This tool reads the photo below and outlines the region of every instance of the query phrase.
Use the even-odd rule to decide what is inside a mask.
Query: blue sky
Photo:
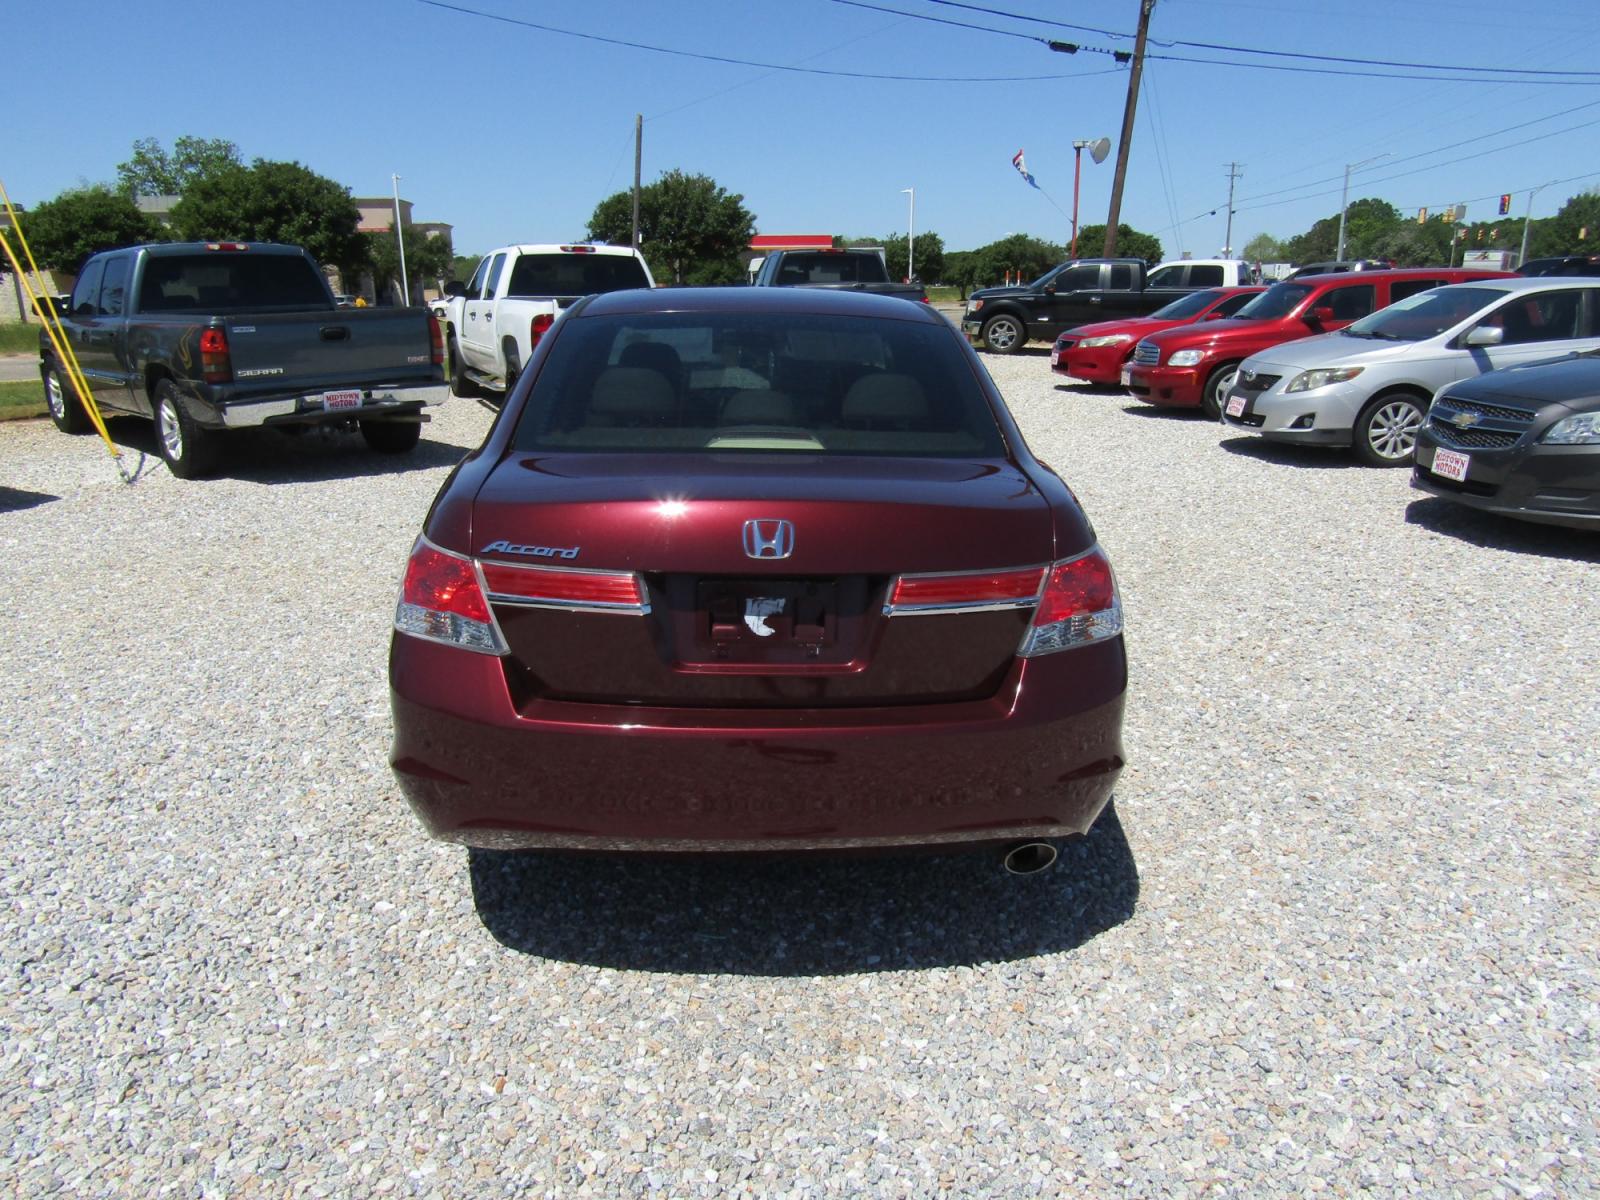
[[[1131,48],[1138,0],[972,0],[982,11],[925,0],[872,0],[873,8],[827,0],[460,0],[459,8],[671,50],[814,70],[929,77],[939,81],[863,79],[706,61],[541,30],[414,0],[133,0],[121,4],[61,0],[16,8],[7,19],[11,61],[51,65],[49,85],[10,88],[0,143],[0,176],[15,202],[31,205],[78,184],[111,180],[137,137],[215,136],[237,142],[245,158],[295,159],[365,195],[388,195],[394,172],[418,219],[452,222],[458,252],[481,252],[503,243],[579,238],[597,201],[631,185],[634,114],[644,114],[644,180],[672,168],[706,174],[743,197],[761,232],[879,235],[906,230],[909,186],[916,188],[916,228],[940,232],[948,249],[968,249],[1017,231],[1065,242],[1070,230],[1074,138],[1118,137],[1128,75],[1105,51]],[[1351,177],[1350,199],[1377,194],[1408,212],[1468,201],[1468,220],[1493,217],[1499,192],[1512,192],[1519,219],[1533,187],[1559,179],[1534,199],[1536,218],[1600,179],[1600,3],[1581,0],[1157,0],[1151,53],[1227,60],[1227,65],[1149,59],[1130,160],[1122,220],[1160,237],[1169,254],[1214,255],[1224,242],[1228,162],[1240,162],[1233,246],[1262,231],[1288,237],[1337,210],[1344,165],[1387,154]],[[1461,69],[1468,81],[1362,78],[1255,69],[1237,63],[1319,64],[1160,44],[1175,41],[1428,64],[1594,73],[1523,83]],[[1084,155],[1080,221],[1105,221],[1114,159],[1096,166]],[[1025,14],[1131,35],[1126,40],[994,15]],[[1010,164],[1020,148],[1044,192],[1027,188]],[[1078,54],[1051,53],[1037,37],[1079,42]]]

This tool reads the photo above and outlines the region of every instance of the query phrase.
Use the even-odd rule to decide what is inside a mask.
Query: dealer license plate
[[[1120,385],[1128,388],[1131,384],[1131,367],[1127,366],[1122,366],[1120,373]]]
[[[1438,449],[1435,454],[1433,468],[1434,473],[1448,479],[1458,482],[1464,482],[1467,477],[1471,456],[1446,449]]]
[[[343,390],[323,393],[322,398],[324,411],[331,411],[360,408],[362,401],[362,394],[360,390]]]
[[[1226,412],[1228,416],[1239,417],[1244,414],[1247,404],[1247,399],[1243,396],[1235,394],[1229,397],[1226,406]]]

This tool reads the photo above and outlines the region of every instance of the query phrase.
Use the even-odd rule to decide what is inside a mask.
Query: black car
[[[1500,370],[1446,386],[1437,393],[1416,438],[1412,487],[1470,506],[1525,521],[1600,530],[1600,357],[1590,352],[1556,360]]]
[[[1525,276],[1600,276],[1600,255],[1567,255],[1529,260],[1518,269],[1517,274]]]
[[[1395,265],[1392,260],[1340,260],[1309,263],[1296,267],[1283,279],[1292,280],[1306,276],[1369,270],[1381,270],[1392,269]]]

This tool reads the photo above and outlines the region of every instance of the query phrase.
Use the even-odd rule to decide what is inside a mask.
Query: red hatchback
[[[1067,484],[1032,456],[979,358],[941,315],[899,299],[798,288],[614,292],[575,303],[546,335],[485,441],[444,484],[406,568],[392,642],[393,767],[402,789],[432,835],[475,846],[608,850],[788,850],[1042,840],[1087,831],[1108,800],[1123,762],[1121,731],[1126,675],[1121,608],[1111,566]],[[1030,845],[1032,865],[1054,857]]]
[[[1107,321],[1075,328],[1057,337],[1050,358],[1054,373],[1094,383],[1125,386],[1128,382],[1125,368],[1139,340],[1164,329],[1232,316],[1253,297],[1266,289],[1259,286],[1202,289],[1176,300],[1147,316]]]

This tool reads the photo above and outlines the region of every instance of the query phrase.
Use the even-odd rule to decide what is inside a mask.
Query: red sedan
[[[1108,321],[1077,327],[1060,335],[1055,341],[1051,356],[1052,370],[1057,374],[1104,385],[1127,385],[1123,371],[1140,339],[1162,330],[1204,320],[1230,317],[1254,296],[1265,290],[1261,285],[1200,290],[1178,299],[1147,316]]]
[[[1111,566],[1068,486],[1030,453],[984,366],[942,315],[900,299],[805,289],[675,289],[611,293],[575,303],[546,335],[481,448],[469,455],[437,495],[406,570],[391,641],[393,767],[402,790],[432,835],[474,846],[600,850],[793,850],[980,842],[1017,844],[1016,866],[1049,865],[1052,839],[1090,829],[1124,765],[1121,733],[1126,674],[1121,607]]]

